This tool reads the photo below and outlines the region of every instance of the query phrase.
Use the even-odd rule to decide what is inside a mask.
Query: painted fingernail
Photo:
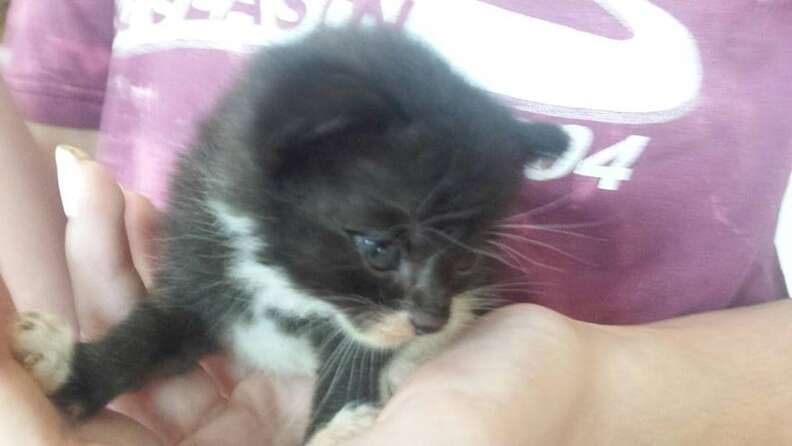
[[[55,155],[57,170],[58,184],[63,208],[64,212],[67,217],[73,217],[76,213],[80,202],[84,199],[86,192],[85,182],[82,169],[80,165],[81,161],[91,158],[82,151],[74,147],[66,145],[60,145],[56,147]]]

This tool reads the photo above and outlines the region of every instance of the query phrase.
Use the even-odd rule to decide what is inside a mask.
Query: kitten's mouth
[[[358,318],[357,324],[345,316],[341,316],[339,320],[346,333],[358,341],[370,347],[381,349],[392,349],[405,345],[420,336],[442,335],[448,331],[453,332],[465,326],[473,317],[471,305],[471,299],[464,295],[460,295],[452,301],[450,316],[445,318],[434,316],[426,312],[401,310],[369,315],[366,319]]]
[[[410,314],[406,311],[399,311],[378,316],[366,324],[365,328],[359,330],[359,333],[365,341],[378,347],[387,348],[397,347],[415,338],[418,333],[415,328],[411,320]]]
[[[448,318],[443,318],[424,313],[415,313],[410,316],[410,321],[417,335],[426,335],[435,333],[440,331],[445,327],[448,322]]]
[[[412,313],[404,310],[375,315],[362,325],[351,330],[353,336],[365,344],[378,348],[395,348],[405,344],[419,336],[432,334],[442,331],[447,324],[447,320],[437,318],[421,313]]]

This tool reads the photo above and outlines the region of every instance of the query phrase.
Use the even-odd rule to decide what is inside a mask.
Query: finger
[[[68,274],[63,250],[65,219],[59,202],[52,151],[38,148],[12,110],[6,109],[10,104],[5,89],[0,84],[0,190],[0,268],[17,307],[26,310],[54,313],[71,322],[75,321]]]
[[[350,440],[340,444],[344,446],[399,446],[411,444],[426,444],[436,446],[467,446],[515,444],[505,433],[493,428],[482,421],[481,411],[498,410],[497,405],[485,406],[479,401],[441,392],[435,394],[430,386],[420,397],[408,398],[398,402],[395,407],[388,408],[379,418],[375,424]]]
[[[162,433],[171,442],[182,440],[181,444],[218,444],[215,440],[218,434],[234,432],[234,445],[247,445],[272,444],[277,445],[298,444],[297,440],[305,430],[313,387],[309,380],[280,378],[274,381],[262,373],[252,373],[239,382],[226,399],[201,370],[191,374],[167,379],[148,387],[145,392],[146,410],[143,416],[148,426]],[[254,436],[248,437],[239,435],[248,432],[257,432]],[[279,440],[273,443],[272,439],[277,436]],[[227,431],[232,425],[235,430]]]
[[[246,407],[232,404],[208,418],[206,424],[200,429],[179,443],[183,446],[213,446],[227,444],[238,446],[253,446],[278,444],[272,442],[271,429],[257,414]]]
[[[311,406],[312,397],[315,390],[315,384],[313,379],[302,377],[290,377],[283,376],[272,378],[272,386],[275,392],[279,416],[276,431],[274,445],[294,445],[299,444],[307,429]]]
[[[159,213],[149,200],[137,193],[129,191],[124,191],[126,207],[125,212],[126,233],[128,238],[132,261],[146,288],[150,289],[153,283],[154,269],[154,260],[157,254],[156,249],[156,244],[158,229],[158,224],[160,217]]]
[[[8,445],[25,444],[30,445],[53,446],[63,444],[65,440],[62,430],[62,422],[59,415],[26,372],[11,359],[5,358],[0,363],[0,417],[0,444]]]
[[[111,411],[105,411],[79,426],[73,436],[80,442],[90,443],[91,445],[126,446],[158,446],[162,443],[153,432],[147,429],[125,416]]]
[[[111,174],[93,161],[79,160],[74,154],[59,148],[59,153],[65,161],[58,165],[77,165],[67,173],[62,173],[62,188],[64,208],[69,217],[66,230],[66,253],[80,326],[83,335],[93,339],[105,332],[107,327],[123,318],[146,292],[135,268],[131,256],[124,221],[125,205],[124,196]]]
[[[227,443],[242,446],[267,444],[282,445],[286,443],[273,443],[277,425],[282,423],[271,381],[257,374],[256,379],[245,379],[234,391],[230,400],[218,405],[211,411],[206,413],[204,418],[195,431],[184,439],[182,445],[199,446],[206,446]]]
[[[143,390],[119,399],[113,404],[114,408],[132,417],[157,432],[170,443],[176,442],[198,429],[207,416],[226,401],[221,395],[214,382],[199,368],[190,373],[150,382]]]

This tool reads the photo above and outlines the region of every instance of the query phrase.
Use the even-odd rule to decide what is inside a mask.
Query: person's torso
[[[452,2],[397,0],[279,0],[152,2],[121,0],[117,7],[117,27],[102,118],[101,156],[128,186],[166,205],[167,182],[179,154],[188,149],[197,125],[237,75],[248,54],[258,46],[295,39],[318,24],[354,21],[402,27],[428,42],[474,82],[511,104],[519,116],[562,123],[574,138],[568,156],[548,166],[526,166],[525,198],[520,214],[504,223],[505,255],[515,267],[508,287],[515,300],[536,302],[581,319],[610,323],[639,322],[779,298],[785,293],[772,242],[778,208],[792,163],[792,3],[784,1],[562,0],[543,1],[459,0]]]

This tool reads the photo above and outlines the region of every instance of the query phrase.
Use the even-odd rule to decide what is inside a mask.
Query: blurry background
[[[5,28],[5,19],[8,8],[10,1],[11,0],[0,0],[0,37],[2,36]]]

